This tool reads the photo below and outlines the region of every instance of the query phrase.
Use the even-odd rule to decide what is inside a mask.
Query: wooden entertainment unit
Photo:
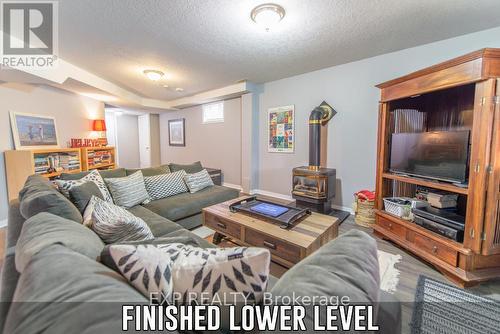
[[[481,282],[500,277],[500,49],[483,49],[378,85],[381,90],[378,124],[378,152],[376,186],[376,224],[374,228],[376,234],[395,243],[433,265],[452,281],[462,286],[470,286]],[[468,185],[461,185],[390,173],[389,167],[391,135],[396,132],[396,114],[409,109],[425,113],[425,127],[422,131],[450,131],[467,130],[471,131],[470,140]],[[396,196],[414,197],[417,185],[458,194],[458,212],[465,217],[464,243],[452,240],[424,228],[412,222],[392,215],[384,210],[383,198]]]

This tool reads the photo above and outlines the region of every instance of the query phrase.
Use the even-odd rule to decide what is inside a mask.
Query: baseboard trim
[[[7,227],[8,221],[7,219],[3,219],[5,220],[0,220],[0,228],[2,228]]]
[[[260,195],[277,198],[279,199],[291,201],[295,201],[295,199],[291,196],[286,195],[269,191],[267,191],[259,189],[255,189],[250,191],[251,196],[252,195]],[[349,212],[352,216],[354,214],[354,210],[350,207],[335,205],[335,204],[331,206],[335,209]]]
[[[235,189],[240,191],[240,192],[244,189],[239,185],[233,184],[224,182],[224,183],[221,184],[225,187],[226,187]]]
[[[295,201],[293,198],[293,197],[286,195],[278,193],[267,191],[259,189],[254,189],[250,191],[251,196],[252,195],[260,195],[277,198],[279,199],[291,201]]]
[[[335,205],[332,205],[333,208],[337,210],[340,210],[345,211],[350,213],[350,215],[354,215],[354,212],[352,208],[350,207],[341,206],[337,205],[333,204]]]

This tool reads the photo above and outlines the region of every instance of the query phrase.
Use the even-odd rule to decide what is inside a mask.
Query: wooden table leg
[[[222,240],[224,236],[221,234],[217,232],[216,231],[213,237],[212,243],[216,245],[218,245]]]

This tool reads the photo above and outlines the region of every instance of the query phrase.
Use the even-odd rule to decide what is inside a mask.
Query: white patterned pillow
[[[148,193],[152,200],[156,200],[178,194],[187,192],[188,190],[184,181],[184,177],[186,176],[186,172],[182,170],[176,172],[152,176],[144,177],[145,186]]]
[[[109,202],[113,202],[111,195],[103,179],[100,174],[97,170],[93,170],[82,178],[75,180],[55,180],[56,185],[62,194],[69,198],[69,192],[71,188],[81,185],[86,182],[94,182],[97,186],[101,192],[105,201]]]
[[[170,303],[189,304],[194,301],[203,304],[224,300],[232,304],[245,303],[249,304],[261,302],[268,283],[270,260],[270,254],[267,249],[250,247],[222,248],[205,249],[177,243],[172,244],[144,245],[111,245],[104,250],[101,256],[102,262],[111,267],[117,267],[122,274],[140,291],[147,297],[154,296],[161,297],[160,302],[166,301]]]
[[[137,171],[131,175],[125,177],[115,178],[106,178],[105,181],[112,195],[115,204],[126,208],[130,208],[137,205],[150,202],[150,198],[146,190],[143,175],[141,171]]]
[[[83,214],[83,224],[90,228],[102,239],[104,243],[109,244],[127,241],[139,241],[150,240],[154,238],[153,234],[147,224],[140,218],[135,216],[123,208],[93,196]]]
[[[189,189],[190,193],[194,193],[203,189],[210,186],[213,186],[214,184],[211,178],[206,169],[203,169],[202,171],[192,174],[187,174],[184,178],[185,182]]]

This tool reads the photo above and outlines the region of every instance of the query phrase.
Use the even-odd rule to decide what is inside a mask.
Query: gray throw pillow
[[[147,224],[140,218],[135,216],[123,208],[93,196],[84,213],[84,225],[89,227],[102,239],[104,243],[109,244],[118,242],[148,240],[155,238]]]
[[[72,202],[78,209],[83,215],[84,212],[93,195],[101,199],[104,199],[101,192],[98,187],[94,182],[89,182],[84,183],[80,185],[74,186],[69,190],[69,197]]]
[[[191,174],[187,174],[184,178],[184,180],[186,184],[189,189],[190,193],[194,193],[203,189],[214,185],[213,181],[205,168],[203,170],[197,173]]]
[[[186,174],[185,170],[181,170],[176,172],[154,176],[145,177],[144,180],[147,192],[152,200],[156,200],[178,194],[187,192],[188,190],[184,181]]]
[[[202,165],[200,161],[198,161],[191,164],[179,164],[171,163],[169,164],[170,170],[171,172],[175,172],[180,170],[184,170],[187,172],[185,173],[190,173],[190,174],[199,172],[203,169]]]
[[[139,204],[148,203],[150,199],[144,183],[144,178],[142,172],[140,171],[126,177],[118,178],[104,179],[112,195],[113,200],[116,205],[126,208],[130,208]]]

